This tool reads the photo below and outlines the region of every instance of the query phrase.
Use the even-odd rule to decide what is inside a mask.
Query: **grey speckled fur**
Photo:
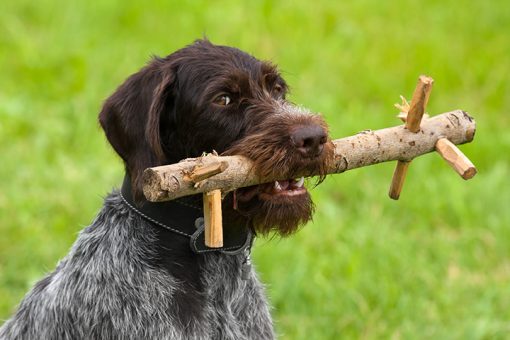
[[[147,259],[155,257],[154,244],[156,240],[154,227],[127,208],[117,191],[105,198],[104,207],[92,224],[83,230],[70,252],[58,265],[55,271],[36,284],[21,303],[16,314],[0,328],[0,339],[252,339],[274,339],[271,317],[262,286],[253,270],[245,282],[237,274],[243,259],[242,255],[204,254],[204,264],[201,274],[201,280],[205,288],[203,320],[194,320],[191,324],[181,325],[175,316],[180,312],[175,307],[175,293],[179,291],[181,284],[163,269],[149,266]]]

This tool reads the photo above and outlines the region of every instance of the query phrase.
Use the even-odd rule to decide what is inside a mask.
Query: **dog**
[[[214,44],[203,38],[163,58],[155,57],[140,71],[132,75],[105,101],[99,116],[99,122],[110,144],[124,162],[126,175],[121,190],[115,190],[105,198],[104,205],[92,224],[83,230],[67,256],[59,262],[55,270],[36,284],[19,305],[18,310],[0,329],[0,339],[272,339],[275,333],[264,289],[251,265],[250,252],[254,237],[270,235],[290,236],[312,218],[314,207],[303,178],[295,178],[300,173],[320,174],[318,182],[322,180],[333,150],[326,123],[321,117],[291,103],[286,98],[288,87],[275,65],[257,59],[238,49]],[[210,250],[204,243],[201,195],[159,203],[146,202],[142,190],[144,169],[177,162],[185,158],[201,156],[204,152],[217,152],[224,155],[242,155],[251,159],[258,174],[264,177],[275,175],[289,179],[239,189],[226,195],[223,205],[224,247]]]

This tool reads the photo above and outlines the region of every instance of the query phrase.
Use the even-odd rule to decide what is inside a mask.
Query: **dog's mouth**
[[[247,202],[251,200],[255,197],[263,201],[268,201],[280,198],[291,198],[306,194],[307,190],[304,184],[304,177],[302,177],[297,179],[281,180],[263,184],[237,189],[235,192],[236,199],[240,202]]]

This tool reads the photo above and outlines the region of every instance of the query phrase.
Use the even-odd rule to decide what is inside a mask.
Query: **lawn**
[[[330,177],[313,191],[316,208],[315,220],[290,239],[257,239],[253,260],[267,286],[280,339],[510,339],[510,114],[510,1],[254,1],[247,3],[223,1],[97,1],[3,0],[0,13],[0,250],[0,320],[8,317],[27,290],[65,255],[81,229],[92,221],[108,191],[120,184],[124,167],[106,142],[96,120],[103,101],[129,75],[139,69],[153,55],[165,55],[205,35],[215,43],[235,46],[278,64],[292,90],[290,99],[325,115],[334,138],[399,124],[393,106],[401,94],[410,97],[419,74],[427,74],[436,79],[427,110],[432,115],[460,108],[476,117],[478,130],[473,143],[460,147],[478,167],[478,175],[466,183],[436,155],[430,154],[412,163],[400,201],[389,200],[387,194],[394,164],[382,164]]]

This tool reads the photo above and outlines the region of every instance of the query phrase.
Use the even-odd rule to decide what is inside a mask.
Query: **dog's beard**
[[[314,210],[314,206],[309,194],[307,193],[302,195],[298,200],[293,200],[293,203],[288,203],[283,200],[270,200],[266,201],[262,200],[257,201],[260,205],[257,212],[253,217],[253,225],[256,231],[264,236],[274,232],[281,236],[289,236],[299,230],[299,228],[312,219]]]
[[[279,197],[276,199],[262,199],[255,197],[247,202],[234,201],[236,196],[231,194],[225,203],[230,211],[225,214],[226,220],[234,220],[237,224],[242,220],[248,220],[256,234],[264,236],[277,235],[283,237],[292,235],[308,222],[311,221],[314,211],[314,205],[308,192],[307,192],[296,197]]]

